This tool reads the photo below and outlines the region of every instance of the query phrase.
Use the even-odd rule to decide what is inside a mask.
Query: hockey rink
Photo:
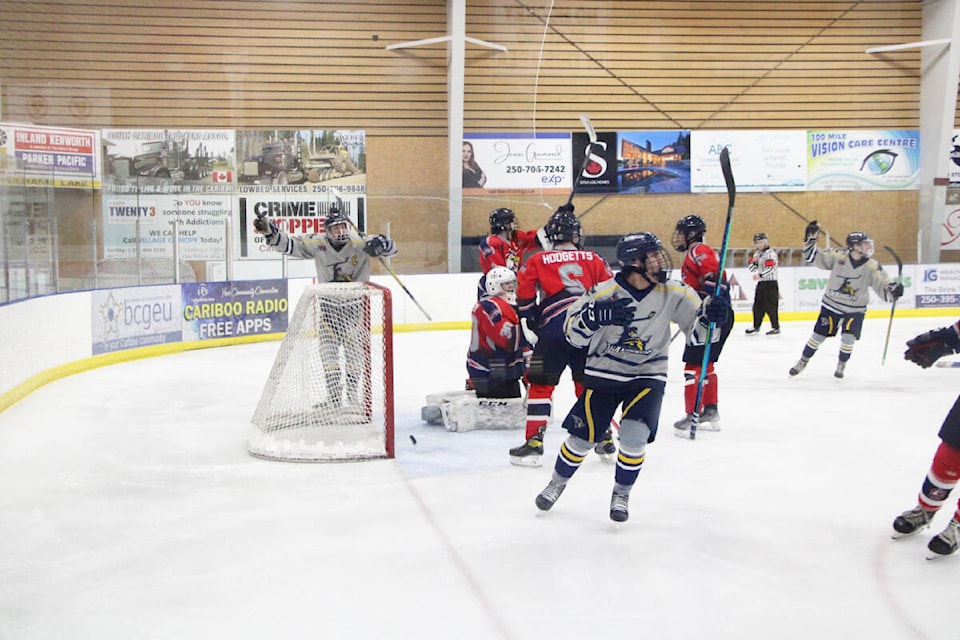
[[[0,415],[0,640],[79,639],[484,639],[825,639],[946,640],[960,637],[955,604],[960,588],[960,556],[926,561],[926,542],[947,525],[955,500],[936,517],[931,530],[904,540],[890,540],[891,521],[913,504],[938,442],[936,431],[960,390],[960,368],[921,369],[901,359],[905,340],[955,318],[897,319],[885,366],[880,366],[888,319],[869,319],[842,381],[832,377],[840,339],[830,338],[800,377],[788,377],[814,322],[784,323],[781,336],[745,337],[746,322],[738,322],[718,366],[722,430],[691,441],[674,438],[672,423],[683,414],[680,339],[674,347],[661,427],[631,497],[630,521],[618,527],[607,516],[614,466],[590,455],[551,512],[539,515],[533,499],[547,482],[563,433],[558,424],[574,399],[568,374],[555,394],[555,418],[547,433],[544,467],[511,467],[506,450],[523,442],[523,430],[453,433],[420,422],[420,408],[427,393],[462,388],[468,331],[396,333],[397,459],[356,463],[300,464],[259,460],[246,454],[247,425],[280,342],[201,350],[120,364],[74,375],[42,388]]]

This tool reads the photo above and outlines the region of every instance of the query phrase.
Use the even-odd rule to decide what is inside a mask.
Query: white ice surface
[[[425,395],[462,386],[467,332],[397,333],[397,459],[339,464],[293,464],[251,458],[245,448],[247,426],[279,343],[210,349],[110,366],[51,383],[0,415],[0,640],[209,638],[510,639],[959,639],[960,557],[926,562],[925,542],[948,523],[953,498],[927,534],[891,541],[891,519],[912,505],[938,442],[936,431],[960,389],[960,369],[921,369],[902,360],[903,341],[948,319],[896,319],[886,366],[880,367],[887,320],[868,320],[843,380],[833,378],[839,339],[829,339],[799,378],[787,377],[814,323],[785,323],[780,337],[746,337],[739,322],[718,365],[723,430],[688,441],[673,437],[671,423],[682,415],[682,373],[676,341],[660,430],[632,495],[630,521],[617,528],[607,517],[613,467],[589,456],[552,512],[539,516],[532,500],[547,481],[563,433],[558,422],[574,400],[567,375],[555,393],[556,419],[547,432],[545,465],[537,470],[509,465],[506,450],[523,440],[521,431],[450,433],[419,421]]]

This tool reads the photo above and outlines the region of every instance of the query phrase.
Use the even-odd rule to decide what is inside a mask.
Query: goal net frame
[[[394,457],[394,403],[392,295],[388,288],[369,282],[310,284],[304,290],[294,310],[250,424],[247,449],[251,455],[265,459],[300,462],[351,461]]]

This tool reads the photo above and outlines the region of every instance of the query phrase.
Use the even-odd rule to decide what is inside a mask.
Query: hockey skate
[[[566,481],[561,482],[551,479],[547,486],[536,498],[535,502],[537,507],[542,511],[549,511],[563,492],[566,485]]]
[[[705,405],[702,413],[699,418],[697,429],[699,431],[711,431],[716,432],[721,430],[719,413],[716,405]],[[691,439],[691,429],[694,417],[693,413],[688,413],[685,417],[674,423],[675,435],[682,438]]]
[[[621,493],[614,490],[612,494],[610,506],[610,519],[616,522],[623,522],[627,521],[629,516],[628,507],[629,494],[625,493]]]
[[[894,533],[890,536],[895,539],[911,536],[920,532],[927,528],[936,512],[924,509],[919,506],[904,512],[893,521],[893,525]]]
[[[836,369],[834,373],[834,377],[842,379],[844,377],[844,373],[846,364],[846,362],[838,362]]]
[[[594,448],[595,453],[603,460],[608,462],[613,460],[617,453],[617,448],[614,442],[611,429],[608,428],[604,436],[604,439],[596,444]]]
[[[794,366],[789,369],[789,375],[792,377],[797,375],[805,369],[809,360],[805,358],[801,357]]]
[[[519,466],[531,466],[538,467],[542,464],[541,459],[543,452],[543,439],[545,430],[545,426],[541,426],[535,435],[528,439],[526,443],[509,451],[511,464]]]
[[[779,328],[773,328],[765,333],[769,336],[774,335],[779,335],[781,332]]]
[[[751,336],[755,336],[759,335],[759,328],[749,328],[745,330],[745,334]]]
[[[960,543],[960,522],[956,518],[952,518],[946,529],[931,539],[928,544],[928,550],[927,559],[933,559],[954,554],[957,550]]]

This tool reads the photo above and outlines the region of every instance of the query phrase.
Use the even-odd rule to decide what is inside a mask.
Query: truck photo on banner
[[[103,129],[102,134],[104,173],[104,192],[108,194],[155,193],[166,194],[181,193],[185,194],[230,193],[236,191],[233,183],[236,169],[235,134],[233,130],[181,130]]]
[[[236,132],[237,156],[240,160],[237,180],[239,193],[291,193],[312,194],[325,193],[327,188],[324,183],[334,183],[342,193],[365,193],[366,167],[365,130],[272,130],[241,130]]]

